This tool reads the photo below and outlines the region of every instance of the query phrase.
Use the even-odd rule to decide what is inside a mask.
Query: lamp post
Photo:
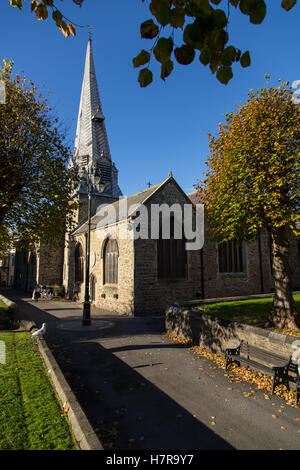
[[[85,235],[86,239],[86,253],[85,260],[86,258],[85,281],[85,297],[83,307],[82,325],[91,325],[91,317],[90,315],[91,307],[89,289],[90,265],[90,247],[91,225],[91,202],[92,190],[91,177],[93,174],[93,184],[100,187],[103,191],[104,184],[99,186],[100,182],[100,177],[95,175],[96,168],[90,166],[89,161],[89,155],[87,155],[87,179],[88,201],[88,216],[87,220],[88,224],[88,229]]]
[[[85,281],[85,298],[83,306],[83,310],[82,325],[91,325],[90,310],[89,282],[90,260],[90,239],[91,217],[91,186],[90,175],[89,156],[87,157],[88,169],[87,179],[88,199],[88,229],[85,235],[86,239],[86,253],[85,260],[86,258]]]

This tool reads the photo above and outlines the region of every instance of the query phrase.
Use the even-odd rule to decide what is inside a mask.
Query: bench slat
[[[272,375],[274,371],[273,371],[272,367],[267,366],[267,365],[256,362],[257,361],[250,360],[246,358],[237,356],[236,359],[238,362],[246,364],[249,366]]]
[[[240,352],[243,355],[249,355],[251,359],[253,357],[259,360],[261,360],[269,364],[271,364],[275,366],[282,366],[287,364],[289,360],[288,358],[285,358],[276,354],[275,353],[264,350],[262,350],[256,347],[242,343],[241,347]]]

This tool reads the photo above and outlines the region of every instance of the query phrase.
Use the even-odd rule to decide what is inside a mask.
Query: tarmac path
[[[44,321],[47,325],[46,340],[88,418],[106,449],[122,450],[139,449],[173,450],[272,449],[300,449],[300,410],[290,406],[274,395],[265,400],[265,392],[246,382],[239,383],[233,382],[210,360],[196,355],[180,344],[174,343],[164,335],[164,317],[148,317],[140,318],[117,316],[102,312],[97,308],[92,309],[92,325],[83,327],[81,323],[82,306],[68,301],[33,301],[24,294],[16,291],[2,292],[20,305],[20,319],[34,320],[39,328]]]

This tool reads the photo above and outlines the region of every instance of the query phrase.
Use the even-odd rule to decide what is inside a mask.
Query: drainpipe
[[[263,273],[262,258],[261,238],[261,233],[259,228],[258,230],[258,241],[259,259],[260,277],[261,291],[262,295],[264,292]]]
[[[204,248],[203,246],[200,252],[201,264],[201,294],[203,300],[205,298],[204,283]]]

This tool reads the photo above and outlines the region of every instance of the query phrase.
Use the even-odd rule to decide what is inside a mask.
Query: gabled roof
[[[100,228],[125,220],[133,213],[137,210],[137,206],[141,206],[152,196],[156,193],[158,189],[164,185],[169,179],[150,187],[133,195],[132,195],[127,198],[127,204],[128,210],[126,214],[122,212],[120,204],[122,203],[123,198],[113,203],[104,206],[107,211],[114,210],[116,217],[111,220],[108,219],[107,214],[102,214],[100,215],[96,213],[91,219],[91,229]],[[89,223],[85,222],[73,232],[74,235],[86,232],[88,228],[88,224]]]
[[[115,223],[119,222],[128,218],[138,210],[137,208],[142,205],[149,201],[154,195],[169,182],[172,181],[185,198],[187,202],[191,202],[186,194],[182,190],[178,184],[172,176],[171,174],[167,179],[162,182],[128,197],[127,200],[127,205],[128,209],[125,215],[121,207],[122,199],[111,204],[105,205],[105,209],[109,212],[111,208],[114,216],[110,220],[106,213],[94,215],[91,219],[91,229],[93,230],[97,228],[103,228],[107,225],[111,225]],[[87,220],[72,233],[75,235],[86,232],[88,228]]]

